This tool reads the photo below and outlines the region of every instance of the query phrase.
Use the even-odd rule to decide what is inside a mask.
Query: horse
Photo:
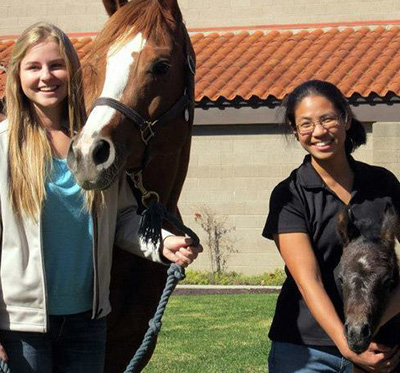
[[[154,199],[159,200],[169,212],[180,217],[177,204],[188,169],[194,110],[194,87],[195,55],[176,0],[102,0],[110,17],[93,43],[92,49],[82,61],[86,105],[92,109],[82,130],[73,141],[68,156],[68,163],[78,182],[84,189],[100,190],[107,189],[121,172],[127,172],[133,180],[138,201],[143,207],[148,207]],[[110,292],[112,311],[107,321],[108,328],[105,372],[111,373],[123,371],[133,354],[139,346],[159,300],[166,278],[166,268],[134,256],[117,248],[114,252]],[[141,369],[147,364],[155,348],[155,344],[144,359]]]
[[[341,283],[341,288],[343,296],[345,323],[345,334],[349,348],[356,353],[362,353],[367,349],[372,340],[388,346],[398,345],[400,340],[400,315],[393,318],[376,332],[381,318],[385,310],[391,291],[398,285],[400,280],[398,260],[395,249],[395,239],[397,235],[399,222],[392,206],[386,209],[381,225],[366,218],[353,222],[348,211],[342,211],[338,216],[338,232],[343,244],[343,253],[339,265],[338,278]],[[354,367],[352,372],[364,372],[360,367]]]

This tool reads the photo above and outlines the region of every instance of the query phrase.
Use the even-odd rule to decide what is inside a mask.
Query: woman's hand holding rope
[[[165,238],[163,242],[163,246],[162,253],[166,259],[177,264],[181,265],[182,267],[186,267],[190,264],[197,258],[198,254],[204,250],[200,243],[197,247],[191,246],[193,244],[193,240],[189,237],[178,236],[170,235]]]

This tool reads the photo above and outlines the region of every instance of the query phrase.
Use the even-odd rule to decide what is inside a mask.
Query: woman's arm
[[[302,296],[310,311],[316,320],[334,342],[343,356],[350,360],[354,363],[370,369],[370,371],[378,371],[384,367],[386,368],[388,362],[394,363],[398,357],[394,350],[380,351],[377,353],[375,346],[371,346],[371,348],[362,354],[357,355],[348,348],[344,333],[344,326],[337,313],[323,285],[319,266],[317,261],[308,235],[303,233],[274,234],[274,239],[280,253],[296,283]]]

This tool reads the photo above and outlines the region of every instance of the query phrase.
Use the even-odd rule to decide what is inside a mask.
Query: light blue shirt
[[[93,256],[92,252],[93,240],[93,226],[91,216],[85,207],[85,200],[80,187],[76,184],[75,180],[68,167],[65,159],[53,158],[53,169],[45,185],[47,195],[44,203],[42,215],[42,229],[44,260],[46,276],[48,307],[48,314],[53,315],[61,315],[79,313],[92,309],[93,293]]]

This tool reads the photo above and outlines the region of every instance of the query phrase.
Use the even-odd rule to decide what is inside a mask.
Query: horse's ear
[[[352,221],[351,210],[343,210],[338,214],[337,219],[337,231],[342,242],[345,247],[351,240],[352,240],[360,235],[360,231]]]
[[[170,13],[173,19],[179,22],[183,21],[182,20],[182,15],[177,0],[158,0],[164,9]]]
[[[392,205],[389,205],[386,209],[384,214],[380,235],[382,240],[387,242],[390,243],[395,240],[395,236],[399,237],[400,229],[399,224],[399,220],[396,212]]]
[[[128,0],[103,0],[103,4],[107,12],[110,17],[120,8],[124,5],[128,3]]]
[[[159,2],[163,5],[165,9],[173,10],[177,8],[179,8],[178,1],[176,0],[159,0]]]

